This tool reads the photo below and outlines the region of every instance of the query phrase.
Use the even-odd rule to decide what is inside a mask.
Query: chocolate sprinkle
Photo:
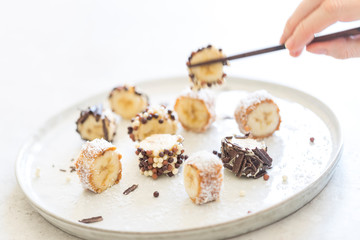
[[[79,128],[79,124],[83,124],[88,118],[90,115],[94,116],[94,117],[97,122],[101,119],[102,127],[104,135],[104,139],[108,141],[110,141],[107,125],[110,121],[106,116],[104,113],[104,110],[102,105],[100,104],[98,105],[94,105],[87,108],[89,109],[81,111],[80,116],[76,122],[77,127],[76,130],[79,134],[80,133]],[[90,139],[86,139],[82,138],[85,140],[89,140]]]
[[[106,124],[106,120],[110,121],[106,118],[106,117],[102,119],[102,126],[104,135],[104,139],[108,141],[109,141],[109,139],[108,130]]]
[[[272,159],[267,153],[264,149],[255,148],[254,150],[253,148],[253,152],[266,164],[270,166],[272,163]]]
[[[240,173],[241,165],[242,165],[245,154],[241,153],[241,155],[237,155],[235,158],[233,165],[233,167],[232,172],[237,175],[238,175],[239,171]]]
[[[102,216],[96,216],[98,217],[93,217],[80,220],[79,221],[79,222],[89,224],[87,223],[91,223],[103,221],[103,220]]]
[[[129,193],[135,190],[138,186],[137,184],[133,184],[132,186],[127,189],[123,192],[124,195],[128,195]]]
[[[142,124],[146,124],[147,122],[146,118],[141,118],[141,122]]]

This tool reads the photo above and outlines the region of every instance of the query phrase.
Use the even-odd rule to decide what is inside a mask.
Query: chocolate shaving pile
[[[93,217],[80,220],[79,221],[79,222],[89,224],[87,223],[91,223],[103,221],[103,220],[102,216],[96,216],[98,217]]]
[[[133,184],[132,186],[127,189],[123,192],[124,195],[128,195],[129,193],[135,190],[138,186],[137,184]]]
[[[266,173],[266,169],[271,168],[272,162],[272,158],[267,154],[266,150],[257,148],[253,149],[244,149],[238,145],[233,143],[229,141],[233,137],[227,137],[223,139],[221,149],[221,160],[223,161],[224,167],[230,170],[238,177],[244,176],[249,177],[257,178],[261,177]],[[235,136],[237,138],[241,138],[236,136]]]

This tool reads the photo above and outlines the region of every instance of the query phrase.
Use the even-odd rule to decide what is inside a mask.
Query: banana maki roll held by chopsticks
[[[198,90],[203,88],[210,87],[213,85],[219,85],[223,84],[226,75],[223,71],[223,67],[224,63],[219,62],[219,63],[210,64],[202,66],[188,67],[189,76],[192,86],[192,90]],[[209,44],[206,48],[199,48],[196,52],[192,52],[190,57],[188,59],[187,66],[189,66],[198,63],[204,62],[215,59],[224,58],[225,56],[220,48],[218,49]]]

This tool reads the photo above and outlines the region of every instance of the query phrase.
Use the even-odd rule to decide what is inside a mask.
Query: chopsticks
[[[285,49],[286,48],[284,44],[281,45],[279,45],[262,49],[248,52],[235,55],[224,58],[215,59],[207,61],[194,64],[189,64],[188,66],[189,68],[212,64],[221,62],[225,65],[227,61],[257,55]],[[355,28],[343,31],[316,37],[308,44],[319,42],[327,41],[342,37],[348,37],[360,34],[360,27],[356,27],[358,28]]]

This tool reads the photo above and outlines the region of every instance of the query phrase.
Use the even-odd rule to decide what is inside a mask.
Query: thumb
[[[338,59],[344,59],[356,57],[360,57],[360,35],[355,35],[357,36],[345,38],[341,38],[329,41],[323,42],[314,43],[307,46],[306,49],[309,52],[317,54],[322,54],[326,55],[331,56]]]

